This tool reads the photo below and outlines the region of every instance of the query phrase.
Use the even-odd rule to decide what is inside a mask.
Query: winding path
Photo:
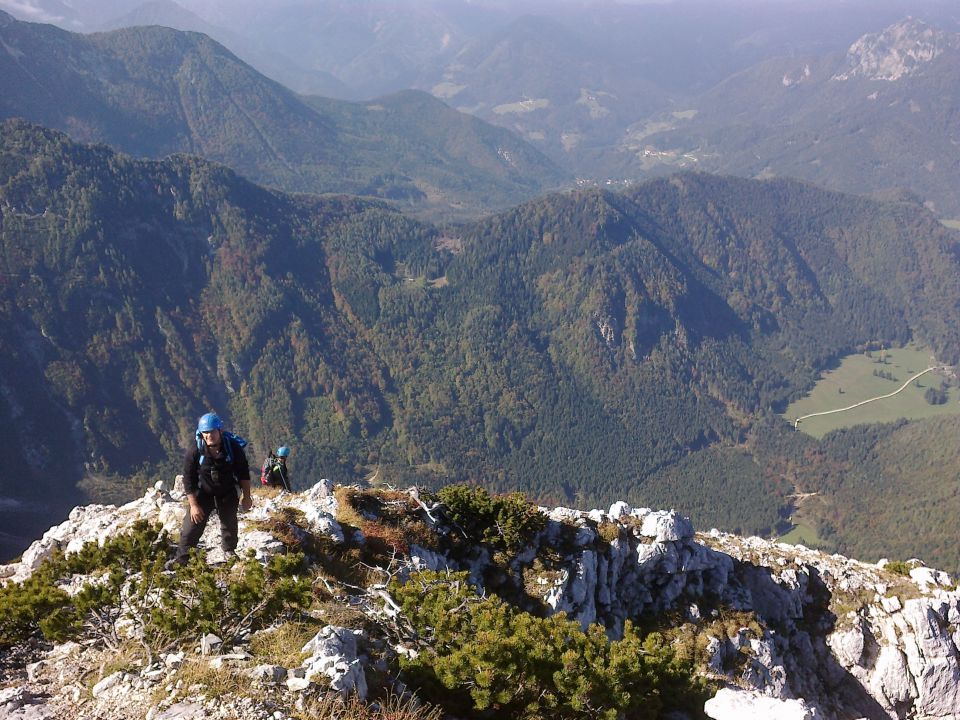
[[[813,413],[799,417],[794,420],[794,427],[797,428],[800,422],[805,419],[812,417],[832,414],[847,411],[878,400],[889,398],[901,392],[905,389],[913,382],[925,374],[940,368],[940,366],[931,366],[907,380],[900,388],[893,392],[888,394],[868,399],[847,407],[832,410]]]

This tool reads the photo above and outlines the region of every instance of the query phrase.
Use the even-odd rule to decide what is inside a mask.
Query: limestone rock
[[[926,567],[916,567],[911,569],[909,574],[911,579],[915,582],[919,584],[947,587],[951,587],[953,584],[950,577],[947,573]]]
[[[282,682],[287,678],[287,670],[281,666],[275,665],[264,664],[250,668],[247,672],[247,676],[253,680],[262,683],[274,684]]]
[[[177,703],[154,717],[154,720],[202,720],[206,715],[206,711],[201,703],[185,701]]]
[[[858,665],[863,657],[865,645],[865,633],[861,624],[857,623],[854,627],[832,633],[828,638],[828,643],[834,654],[844,668],[849,668]]]
[[[847,56],[848,69],[835,75],[832,79],[842,81],[860,78],[875,80],[894,81],[920,72],[925,65],[940,56],[945,50],[958,44],[957,36],[929,27],[920,20],[908,19],[890,26],[880,33],[864,35],[850,46]]]
[[[673,511],[666,512],[661,511],[651,513],[644,519],[641,531],[642,536],[654,538],[656,542],[660,543],[692,538],[694,534],[692,523],[686,518]]]
[[[126,681],[127,677],[126,673],[119,671],[104,678],[93,686],[91,693],[95,699],[107,691]]]
[[[361,699],[366,699],[367,687],[364,671],[358,657],[357,642],[358,631],[336,626],[327,626],[320,631],[303,647],[302,651],[311,655],[302,663],[305,670],[305,679],[309,680],[317,675],[322,674],[328,677],[331,689],[341,692],[345,696],[354,691]]]
[[[780,700],[766,696],[759,693],[725,688],[719,691],[715,697],[707,701],[704,707],[706,714],[714,720],[821,720],[822,717],[816,709],[809,706],[802,700]]]
[[[213,633],[208,633],[201,637],[200,642],[201,655],[210,655],[219,652],[219,650],[222,645],[222,639]]]
[[[629,516],[631,509],[630,505],[623,501],[617,501],[611,505],[607,515],[613,520],[618,520],[624,516]]]

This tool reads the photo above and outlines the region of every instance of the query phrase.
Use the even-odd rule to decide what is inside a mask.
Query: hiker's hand
[[[190,503],[190,515],[191,519],[195,524],[199,523],[203,521],[205,516],[204,512],[200,505],[196,503]]]
[[[245,511],[250,510],[253,504],[252,496],[248,494],[245,494],[241,496],[240,507]]]

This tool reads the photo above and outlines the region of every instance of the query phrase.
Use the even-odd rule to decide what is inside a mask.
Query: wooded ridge
[[[463,479],[495,489],[523,489],[537,499],[598,504],[613,497],[675,505],[701,522],[754,532],[774,527],[793,487],[756,448],[796,442],[770,415],[806,389],[832,359],[873,341],[923,340],[944,362],[956,362],[960,339],[953,318],[960,303],[957,240],[920,206],[908,203],[878,203],[783,180],[762,182],[689,174],[650,182],[624,194],[593,190],[553,195],[470,225],[443,227],[410,220],[379,203],[344,197],[292,196],[258,187],[217,164],[182,155],[160,162],[133,159],[20,121],[6,121],[0,141],[0,236],[2,240],[2,340],[1,451],[21,473],[0,479],[3,496],[67,500],[78,481],[95,498],[121,497],[172,471],[200,413],[214,408],[262,454],[281,442],[294,447],[294,478],[439,483]]]

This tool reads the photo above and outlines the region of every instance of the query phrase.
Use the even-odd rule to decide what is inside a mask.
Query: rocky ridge
[[[878,33],[865,35],[851,45],[847,54],[847,70],[834,75],[833,80],[849,80],[857,78],[872,80],[895,81],[916,73],[947,50],[960,48],[960,37],[930,27],[921,21],[911,18],[895,24]]]
[[[693,636],[705,642],[703,673],[725,686],[704,708],[713,720],[907,718],[956,720],[960,712],[960,592],[948,575],[914,563],[907,577],[883,567],[793,546],[718,532],[696,533],[690,522],[674,512],[654,511],[616,503],[608,510],[541,509],[547,525],[512,563],[512,569],[552,612],[564,612],[584,625],[599,621],[616,638],[628,619],[676,617],[676,643]],[[375,630],[343,627],[331,621],[303,646],[303,661],[295,667],[259,664],[243,644],[227,647],[215,636],[197,637],[195,645],[169,652],[141,667],[110,671],[110,651],[89,643],[33,644],[9,650],[0,668],[0,708],[11,718],[186,719],[200,717],[281,720],[303,710],[317,686],[365,698],[368,674],[378,672],[366,649]],[[46,532],[16,563],[0,567],[5,582],[22,582],[57,548],[73,553],[89,541],[104,542],[139,520],[155,521],[175,535],[183,514],[182,490],[160,486],[122,507],[92,505],[74,509],[68,520]],[[263,523],[281,512],[296,510],[303,531],[335,544],[364,541],[354,529],[352,538],[337,519],[339,498],[326,481],[302,493],[257,496],[255,507],[242,518],[240,554],[251,553],[263,562],[286,549],[282,540],[263,529]],[[177,673],[186,657],[271,692],[269,698],[207,693],[202,686],[187,686]],[[480,586],[493,554],[479,550],[468,564],[412,543],[400,562],[404,572],[420,569],[467,569]],[[388,621],[397,611],[380,585],[368,588],[364,610],[373,626]],[[421,502],[414,492],[416,510],[440,533],[446,532],[442,507]],[[223,562],[215,526],[204,535],[209,562]],[[549,547],[563,559],[548,571],[536,571],[535,559]],[[75,577],[70,585],[79,589],[85,579]]]

